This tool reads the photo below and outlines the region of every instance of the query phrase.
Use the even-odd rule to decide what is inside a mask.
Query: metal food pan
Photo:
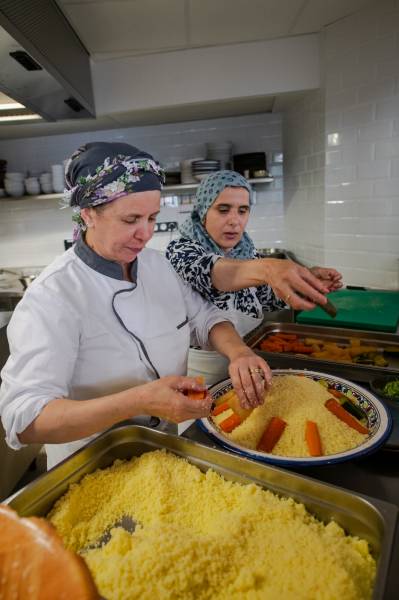
[[[292,333],[302,337],[316,337],[324,341],[333,342],[340,344],[348,343],[348,338],[357,338],[366,344],[376,346],[387,351],[391,347],[399,345],[399,335],[369,331],[296,324],[287,322],[281,323],[265,322],[245,336],[245,342],[268,362],[271,367],[279,367],[316,370],[324,371],[353,380],[367,382],[379,376],[394,375],[399,375],[399,356],[387,356],[389,367],[382,367],[314,358],[307,356],[290,353],[268,352],[258,348],[259,343],[269,335],[279,333]]]
[[[65,493],[70,485],[79,481],[83,476],[100,468],[107,468],[117,459],[126,459],[163,448],[187,459],[203,471],[212,468],[226,479],[243,483],[254,483],[283,497],[290,497],[304,504],[311,513],[327,524],[332,518],[349,533],[367,539],[378,562],[378,567],[373,600],[383,600],[398,510],[395,506],[379,500],[358,494],[303,476],[227,453],[180,437],[139,426],[125,426],[108,431],[11,497],[7,502],[22,516],[45,516],[59,497]]]

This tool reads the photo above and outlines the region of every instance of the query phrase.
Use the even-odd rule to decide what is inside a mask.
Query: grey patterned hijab
[[[253,202],[252,190],[250,185],[246,179],[237,172],[227,170],[223,170],[211,174],[203,180],[197,190],[194,208],[190,215],[182,224],[179,229],[182,237],[188,238],[200,243],[206,251],[221,255],[226,254],[215,242],[210,236],[202,224],[209,208],[210,208],[222,191],[227,187],[242,187],[249,191],[249,200],[250,206]],[[228,252],[228,256],[232,258],[247,259],[254,258],[256,254],[256,250],[252,241],[248,234],[244,232],[243,236],[238,244]]]

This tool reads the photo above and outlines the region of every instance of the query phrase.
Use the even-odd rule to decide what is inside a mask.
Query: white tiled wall
[[[399,2],[394,0],[380,0],[371,7],[326,28],[323,38],[323,54],[324,88],[319,92],[312,92],[283,117],[283,134],[286,178],[284,182],[287,244],[306,263],[316,262],[336,267],[343,273],[345,282],[350,284],[397,289],[399,285]]]
[[[281,115],[262,114],[239,117],[120,129],[36,138],[0,141],[0,157],[8,160],[8,170],[38,173],[49,169],[50,165],[61,162],[83,143],[96,140],[109,141],[121,141],[133,144],[151,153],[169,170],[179,167],[179,161],[185,158],[205,156],[205,142],[232,140],[235,153],[266,151],[268,158],[282,150]],[[58,200],[12,200],[0,200],[0,266],[36,266],[48,264],[55,256],[63,251],[63,239],[71,236],[70,210],[59,211]],[[256,200],[249,222],[248,231],[258,247],[272,247],[284,245],[284,215],[281,165],[270,165],[270,170],[276,180],[270,184],[257,185]],[[162,208],[159,221],[174,220],[181,222],[187,215],[173,208]],[[166,246],[171,234],[155,234],[149,245],[161,249]]]
[[[326,129],[325,260],[342,271],[346,280],[358,285],[393,288],[399,287],[399,32],[399,3],[392,0],[381,0],[370,8],[328,27],[325,33],[325,53],[326,85],[325,91]]]
[[[323,93],[319,90],[314,90],[306,95],[301,101],[284,113],[283,128],[284,163],[284,195],[285,223],[288,248],[292,250],[300,261],[310,266],[324,264],[324,239],[325,217],[324,203],[325,189],[324,116],[324,100]]]
[[[71,219],[72,213],[71,209],[60,209],[58,200],[52,199],[37,200],[13,199],[0,199],[0,267],[31,267],[44,266],[64,251],[63,240],[71,237],[72,225]]]

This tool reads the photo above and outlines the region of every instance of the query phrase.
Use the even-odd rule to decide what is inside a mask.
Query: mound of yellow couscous
[[[79,484],[72,485],[69,490],[55,505],[48,517],[62,537],[66,546],[82,554],[92,573],[101,595],[108,600],[292,600],[366,600],[371,598],[376,566],[366,541],[348,535],[334,522],[325,525],[309,514],[303,505],[291,499],[281,498],[253,484],[245,485],[225,480],[211,469],[204,473],[184,459],[163,451],[153,451],[129,461],[117,461],[109,468],[85,476]],[[138,523],[133,535],[120,528],[113,528],[111,540],[104,547],[83,551],[98,538],[123,515],[129,515]]]
[[[276,416],[286,421],[287,425],[281,437],[272,450],[272,454],[283,456],[300,457],[310,456],[305,437],[305,429],[306,421],[310,420],[317,423],[323,448],[323,455],[329,455],[341,452],[358,446],[367,438],[367,434],[360,433],[343,422],[326,409],[324,402],[332,397],[330,393],[317,382],[310,378],[293,375],[274,376],[271,390],[266,397],[264,404],[254,409],[244,421],[230,433],[223,434],[236,443],[251,449],[256,449],[267,424],[272,417]]]

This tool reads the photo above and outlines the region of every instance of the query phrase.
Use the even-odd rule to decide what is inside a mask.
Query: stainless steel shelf
[[[192,184],[185,184],[167,185],[163,187],[162,194],[167,195],[168,193],[172,193],[179,194],[189,193],[196,190],[201,183],[194,183]],[[274,177],[266,177],[260,178],[249,179],[248,182],[253,185],[261,184],[266,183],[270,183],[274,181]]]
[[[171,193],[178,194],[183,194],[192,192],[196,190],[200,184],[198,182],[193,184],[179,184],[167,186],[164,186],[162,190],[162,195],[167,195]],[[27,195],[19,197],[11,197],[9,196],[3,197],[3,200],[30,200],[61,199],[64,195],[61,193],[53,193],[51,194]],[[253,185],[263,184],[266,183],[270,183],[274,181],[274,177],[266,177],[260,178],[249,179],[248,182]]]

